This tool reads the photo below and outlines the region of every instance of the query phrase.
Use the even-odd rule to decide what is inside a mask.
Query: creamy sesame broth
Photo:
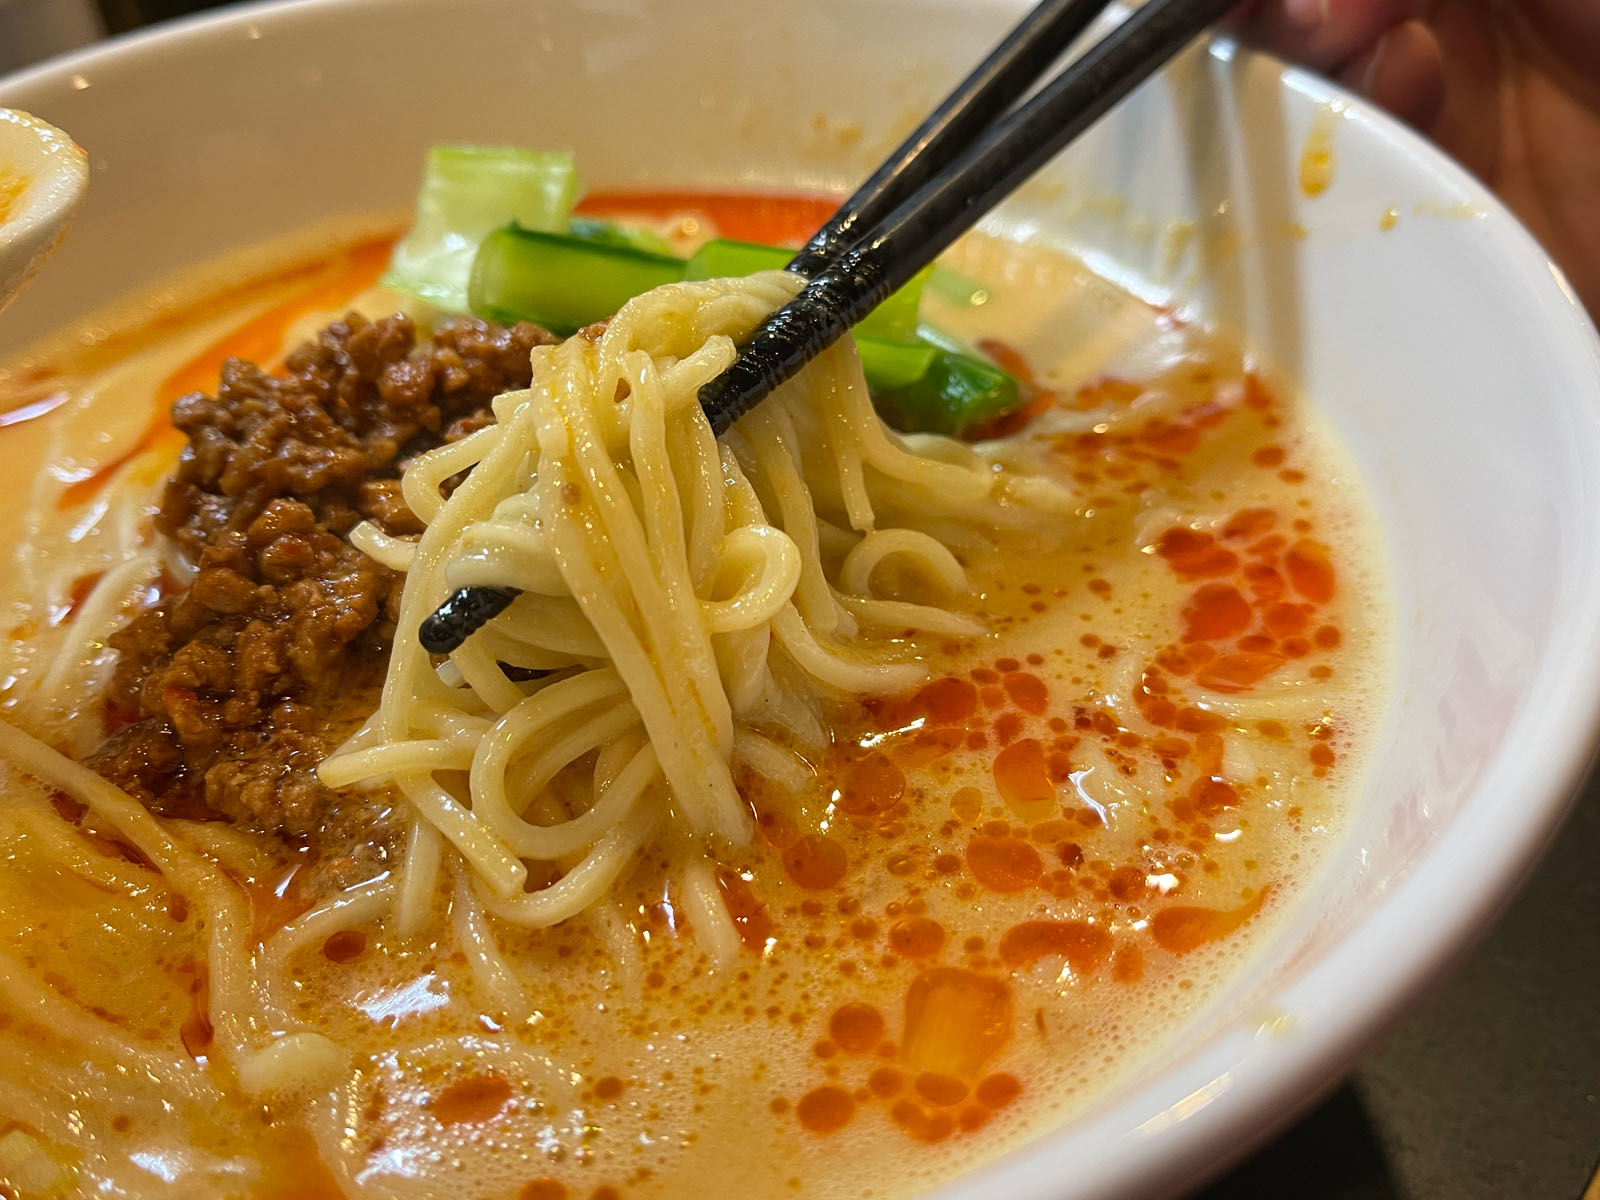
[[[961,553],[975,592],[961,607],[991,632],[924,646],[930,682],[899,696],[834,700],[820,716],[829,736],[804,788],[737,776],[760,836],[726,854],[715,880],[744,947],[733,965],[713,964],[673,883],[671,839],[653,846],[619,886],[618,918],[499,933],[506,967],[537,982],[531,1013],[513,1022],[495,1016],[446,885],[425,937],[402,938],[379,919],[337,924],[258,968],[281,1009],[349,1054],[265,1102],[213,1052],[203,923],[141,855],[12,765],[0,814],[0,1176],[12,1195],[475,1196],[533,1200],[677,1197],[712,1188],[753,1196],[905,1197],[955,1177],[1071,1117],[1158,1053],[1288,914],[1354,805],[1387,678],[1388,611],[1378,535],[1353,470],[1314,412],[1223,335],[1123,292],[1056,250],[974,234],[943,261],[982,287],[980,305],[929,297],[928,319],[986,352],[1027,383],[1028,408],[991,432],[1081,496],[1080,520],[1059,546],[1007,530]],[[140,310],[77,328],[0,368],[0,431],[14,462],[0,506],[19,564],[0,581],[12,634],[5,649],[4,714],[73,758],[87,757],[108,729],[106,632],[158,598],[162,580],[107,603],[84,599],[127,547],[153,540],[146,514],[182,442],[161,414],[180,393],[211,387],[232,352],[266,364],[349,306],[376,318],[401,302],[374,284],[388,244],[344,231],[335,249],[257,252],[227,288],[166,289]],[[335,890],[389,869],[394,846],[311,845],[174,813],[167,823],[215,859],[246,897],[252,951]],[[600,201],[688,243],[714,230],[777,241],[814,218],[815,205],[681,197]],[[63,638],[89,621],[86,670],[62,673]]]

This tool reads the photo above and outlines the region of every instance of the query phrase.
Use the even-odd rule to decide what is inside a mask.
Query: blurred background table
[[[1423,1003],[1377,1044],[1343,1085],[1301,1121],[1238,1169],[1199,1193],[1195,1200],[1582,1200],[1600,1158],[1600,787],[1590,785],[1548,857],[1484,941]],[[105,36],[226,1],[199,0],[0,0],[0,73]]]

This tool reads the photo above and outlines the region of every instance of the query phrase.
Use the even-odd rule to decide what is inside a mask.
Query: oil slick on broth
[[[94,1172],[142,1186],[156,1162],[203,1195],[203,1179],[255,1172],[254,1196],[290,1195],[311,1140],[328,1163],[312,1190],[346,1175],[373,1195],[399,1194],[417,1176],[482,1196],[680,1196],[711,1185],[765,1195],[903,1196],[951,1177],[1070,1117],[1151,1058],[1247,961],[1340,830],[1382,697],[1388,614],[1372,519],[1340,452],[1309,409],[1222,336],[1131,298],[1058,253],[974,235],[951,252],[950,265],[989,286],[981,308],[930,307],[934,322],[973,343],[996,338],[1054,398],[1020,434],[1027,454],[1080,487],[1086,519],[1057,553],[1000,539],[967,555],[991,639],[951,643],[932,665],[932,683],[909,697],[837,706],[832,752],[802,796],[750,785],[762,840],[727,860],[718,880],[747,948],[736,970],[711,973],[656,865],[647,861],[629,882],[624,906],[638,962],[624,965],[584,929],[562,927],[506,943],[517,967],[544,981],[536,1013],[510,1029],[489,1018],[452,944],[403,943],[377,927],[307,948],[284,981],[299,1019],[357,1051],[336,1105],[312,1093],[263,1110],[206,1067],[222,1097],[164,1106],[169,1090],[82,1068],[66,1044],[39,1036],[7,998],[4,1120]],[[245,321],[339,273],[341,259],[280,252],[275,281],[160,324],[186,297],[164,297],[144,327],[96,346],[71,337],[0,371],[7,407],[67,392],[71,399],[0,435],[40,476],[10,478],[1,508],[24,561],[8,578],[7,709],[39,703],[29,687],[50,661],[37,596],[70,627],[74,588],[141,543],[137,520],[176,448],[158,437],[95,490],[60,499],[144,435],[158,388]],[[120,893],[59,871],[41,796],[13,771],[7,784],[30,816],[0,815],[11,868],[0,877],[0,947],[155,1049],[182,1057],[200,953],[197,932],[135,863],[113,866]],[[101,662],[52,720],[60,744],[86,750]],[[281,892],[283,862],[242,835],[229,851],[257,868],[256,894]],[[635,206],[690,237],[712,233],[703,217],[692,231],[658,205]],[[367,290],[353,303],[376,316],[395,298]],[[63,458],[74,445],[96,446],[79,469]]]

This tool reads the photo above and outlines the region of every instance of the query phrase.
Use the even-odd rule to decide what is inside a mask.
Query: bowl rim
[[[1055,1200],[1062,1195],[1058,1158],[1085,1167],[1071,1181],[1099,1200],[1152,1200],[1197,1189],[1270,1139],[1336,1087],[1362,1053],[1474,947],[1528,879],[1559,832],[1600,755],[1600,555],[1582,556],[1540,666],[1497,751],[1452,818],[1403,878],[1314,959],[1275,986],[1264,1003],[1297,1014],[1287,1031],[1223,1030],[1191,1055],[1105,1107],[1090,1110],[935,1191],[940,1199]],[[1349,136],[1383,140],[1450,191],[1463,194],[1499,246],[1536,283],[1538,308],[1549,320],[1547,342],[1587,385],[1562,398],[1574,414],[1600,411],[1600,334],[1562,271],[1516,216],[1480,181],[1422,134],[1337,83],[1269,54],[1217,37],[1210,53],[1271,63],[1283,88],[1341,108]],[[1519,799],[1498,812],[1513,824],[1482,821],[1473,798],[1496,792]],[[1581,422],[1591,462],[1600,451],[1600,421]],[[1458,865],[1467,861],[1481,869],[1464,882]],[[1179,1085],[1178,1076],[1208,1080],[1199,1087]],[[1590,541],[1600,537],[1600,522],[1589,520]],[[1360,974],[1362,987],[1348,990],[1343,981]]]
[[[1237,1020],[1160,1074],[934,1189],[939,1198],[1051,1200],[1071,1185],[1073,1196],[1146,1200],[1199,1186],[1261,1144],[1336,1086],[1359,1055],[1481,937],[1530,874],[1571,810],[1600,740],[1600,552],[1579,561],[1540,666],[1496,753],[1449,823],[1402,878],[1324,951],[1274,988],[1269,1001],[1297,1014],[1290,1028],[1267,1035],[1245,1031]],[[1499,253],[1531,280],[1550,348],[1574,377],[1589,383],[1562,399],[1573,411],[1600,411],[1600,335],[1558,267],[1516,217],[1479,181],[1422,135],[1331,80],[1218,37],[1210,53],[1271,63],[1280,88],[1342,107],[1350,137],[1377,139],[1450,191],[1468,196]],[[384,11],[387,0],[253,0],[110,38],[0,78],[0,104],[15,104],[17,95],[101,67],[122,65],[172,45],[226,49],[253,25],[290,23],[332,11]],[[1473,798],[1495,789],[1518,798],[1494,823],[1478,820]],[[1584,423],[1589,460],[1600,463],[1600,420]],[[1025,0],[969,0],[973,6],[1020,14]],[[1600,551],[1599,519],[1590,521],[1591,545]],[[1480,868],[1464,881],[1457,863]],[[925,0],[892,0],[912,7]]]

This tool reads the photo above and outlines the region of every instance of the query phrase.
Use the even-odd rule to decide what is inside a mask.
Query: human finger
[[[1349,61],[1338,73],[1339,80],[1353,90],[1364,94],[1381,107],[1417,127],[1427,128],[1440,113],[1445,95],[1443,59],[1440,43],[1431,29],[1421,21],[1408,19],[1384,33],[1368,48]]]
[[[1334,71],[1370,50],[1381,38],[1404,20],[1407,0],[1261,0],[1243,13],[1237,26],[1245,38],[1288,59],[1322,71]]]

